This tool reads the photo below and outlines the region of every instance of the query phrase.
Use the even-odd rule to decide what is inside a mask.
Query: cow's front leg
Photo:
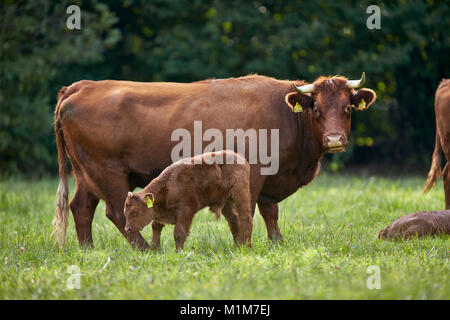
[[[154,250],[159,250],[161,246],[160,243],[161,232],[164,226],[165,225],[153,221],[152,224],[152,236],[151,249]]]
[[[282,236],[279,229],[278,224],[278,203],[271,203],[259,201],[258,206],[260,212],[265,222],[269,239],[273,241],[282,241]]]
[[[122,210],[118,209],[121,207],[117,206],[116,205],[116,209],[110,204],[107,203],[106,210],[106,214],[107,218],[113,222],[120,232],[127,240],[133,248],[138,249],[143,251],[149,249],[149,246],[145,239],[142,236],[139,231],[127,232],[125,230],[126,220]]]

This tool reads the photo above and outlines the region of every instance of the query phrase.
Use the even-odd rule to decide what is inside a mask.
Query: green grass
[[[173,226],[167,226],[163,231],[161,252],[143,252],[134,251],[105,216],[105,205],[101,202],[96,213],[93,229],[95,249],[79,249],[72,217],[68,228],[67,243],[64,251],[55,246],[51,237],[51,224],[57,179],[32,182],[11,179],[0,183],[0,299],[450,299],[449,258],[449,236],[404,242],[386,242],[377,239],[378,232],[398,217],[415,211],[443,209],[444,197],[441,181],[426,197],[421,195],[425,177],[408,177],[394,178],[334,176],[321,174],[316,180],[281,203],[279,224],[285,240],[282,245],[268,243],[264,222],[258,212],[254,216],[253,249],[235,247],[223,216],[217,221],[213,215],[205,210],[197,214],[184,251],[178,253],[174,251]],[[368,277],[367,268],[372,265],[380,266],[381,290],[368,290],[366,283]],[[67,289],[66,282],[70,275],[67,271],[72,264],[81,269],[81,288],[76,290]],[[145,239],[151,240],[151,228],[147,227],[143,233]],[[70,187],[72,195],[74,188],[73,180]]]

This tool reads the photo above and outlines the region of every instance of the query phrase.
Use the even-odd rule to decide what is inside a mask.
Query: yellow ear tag
[[[146,201],[147,207],[149,208],[153,207],[153,202],[147,194]]]
[[[361,99],[360,103],[358,105],[358,110],[364,110],[366,108],[366,104],[364,100],[365,99]]]
[[[303,111],[303,107],[298,103],[300,102],[296,102],[296,105],[294,107],[294,112],[301,112]]]

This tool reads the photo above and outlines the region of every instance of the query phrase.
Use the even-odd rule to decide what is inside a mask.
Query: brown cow
[[[424,193],[428,192],[435,184],[441,173],[441,155],[443,151],[447,162],[442,173],[445,193],[445,209],[450,209],[450,172],[448,161],[450,158],[450,79],[443,79],[439,85],[435,95],[435,106],[436,128],[435,148],[432,157],[432,162],[424,190]]]
[[[379,239],[408,239],[414,237],[420,237],[445,234],[450,234],[450,210],[443,211],[417,212],[402,217],[395,221],[389,226],[380,232],[379,235]]]
[[[177,161],[165,169],[158,177],[154,179],[143,189],[136,193],[129,192],[124,205],[124,213],[126,220],[125,232],[139,232],[153,220],[160,226],[167,224],[175,224],[174,236],[177,249],[182,249],[195,214],[201,209],[207,206],[219,217],[221,212],[227,220],[235,242],[239,244],[251,244],[252,220],[250,202],[250,165],[243,157],[230,150],[202,154],[198,156]],[[161,228],[157,228],[153,233],[151,247],[155,249],[160,249],[160,240]]]
[[[128,192],[136,187],[144,187],[164,169],[172,163],[171,152],[178,143],[170,138],[175,129],[183,128],[187,132],[194,133],[194,122],[201,119],[204,130],[211,129],[224,134],[228,129],[255,130],[279,130],[279,141],[269,141],[267,154],[275,154],[278,158],[278,171],[271,175],[261,175],[261,169],[267,165],[259,160],[251,165],[250,184],[252,216],[257,203],[266,225],[269,239],[281,239],[278,223],[278,203],[314,179],[320,169],[320,160],[326,152],[342,152],[348,143],[347,138],[350,131],[352,109],[365,110],[376,100],[376,94],[369,89],[354,90],[364,84],[364,76],[359,80],[349,80],[343,77],[320,77],[312,84],[296,81],[279,80],[257,75],[236,78],[207,80],[191,83],[147,83],[109,80],[101,81],[79,81],[61,90],[55,112],[55,129],[58,152],[60,180],[57,196],[54,224],[54,231],[60,246],[64,244],[68,212],[68,193],[65,154],[70,158],[78,187],[70,204],[80,245],[92,245],[92,221],[99,198],[106,202],[106,215],[133,246],[143,249],[150,247],[139,232],[126,233],[123,206]],[[207,144],[204,140],[201,151],[192,154],[202,153]],[[156,224],[152,224],[153,229],[161,228]],[[228,149],[239,152],[236,147]],[[250,142],[245,140],[247,147]]]

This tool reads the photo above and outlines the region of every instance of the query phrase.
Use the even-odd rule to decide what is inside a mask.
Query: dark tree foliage
[[[350,150],[333,158],[334,165],[380,163],[423,167],[428,164],[434,144],[434,93],[441,78],[450,77],[450,2],[433,0],[353,1],[276,1],[129,0],[104,2],[94,1],[75,1],[81,8],[82,30],[67,30],[66,25],[68,2],[56,4],[52,1],[1,1],[0,28],[0,175],[18,172],[32,173],[57,172],[52,120],[56,94],[60,87],[81,79],[123,79],[141,81],[172,81],[189,82],[213,77],[220,78],[256,73],[283,79],[303,79],[312,82],[317,76],[338,74],[357,79],[364,70],[367,76],[366,86],[377,91],[378,100],[368,112],[354,113]],[[366,25],[368,6],[373,4],[381,7],[381,29],[369,30]]]
[[[40,174],[47,171],[56,172],[56,150],[53,131],[53,114],[56,97],[59,88],[77,74],[77,65],[101,65],[105,51],[112,48],[121,35],[113,26],[118,20],[106,5],[91,1],[82,14],[82,29],[70,31],[66,26],[66,13],[67,3],[55,3],[51,1],[34,1],[2,1],[0,9],[0,176],[12,173]],[[60,82],[55,87],[54,82]]]

